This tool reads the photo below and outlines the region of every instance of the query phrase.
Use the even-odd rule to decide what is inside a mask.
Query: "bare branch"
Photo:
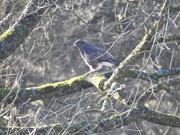
[[[63,133],[64,129],[65,131],[71,134],[73,133],[80,134],[91,132],[95,133],[104,131],[108,131],[113,129],[115,128],[119,128],[123,126],[127,125],[136,120],[140,118],[154,123],[163,125],[165,126],[180,127],[180,117],[173,115],[165,114],[151,109],[146,107],[142,107],[138,108],[133,108],[126,111],[120,114],[116,114],[108,118],[101,121],[94,121],[90,123],[85,122],[67,123],[58,123],[47,125],[36,127],[20,127],[16,126],[0,127],[1,131],[3,131],[5,132],[11,129],[11,131],[22,130],[25,132],[30,132],[35,129],[36,133],[45,133],[48,131],[46,130],[52,129],[56,131],[56,132]],[[68,129],[68,130],[65,129],[69,128]]]
[[[158,88],[160,89],[164,89],[171,95],[172,95],[173,98],[177,100],[176,101],[180,104],[180,95],[175,89],[173,86],[164,82],[165,83],[162,83],[158,84]]]
[[[164,23],[164,21],[162,17],[160,20],[155,21],[155,22],[149,30],[148,29],[141,41],[131,53],[127,56],[123,62],[121,62],[117,69],[116,68],[115,72],[109,79],[106,83],[105,87],[103,88],[108,89],[112,83],[113,82],[118,80],[122,78],[129,68],[128,65],[135,63],[140,57],[141,52],[143,52],[151,49],[152,44],[153,46],[153,41],[152,39],[156,32],[161,29]],[[167,0],[162,7],[161,9],[162,13],[158,16],[161,16],[166,12],[165,7],[166,9],[169,5],[169,3]]]

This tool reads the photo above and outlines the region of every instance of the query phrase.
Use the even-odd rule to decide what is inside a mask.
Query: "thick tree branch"
[[[178,41],[180,40],[180,36],[168,36],[167,38],[166,36],[165,42]],[[164,38],[159,38],[158,37],[157,42],[161,43],[164,42]]]
[[[135,78],[139,77],[137,78],[148,81],[152,80],[150,81],[155,82],[157,82],[157,80],[163,77],[178,75],[180,75],[180,67],[176,68],[168,69],[165,69],[159,70],[154,73],[142,72],[141,72],[137,70],[131,69],[124,73],[124,77],[131,78]]]
[[[166,126],[176,127],[180,127],[180,116],[169,114],[162,113],[158,111],[156,111],[146,107],[144,107],[144,112],[142,116],[140,117],[143,119],[153,123],[160,124]]]
[[[0,62],[2,62],[4,60],[14,52],[25,40],[29,33],[33,32],[32,31],[36,26],[39,21],[40,21],[42,13],[48,8],[40,8],[40,6],[43,6],[45,1],[41,0],[30,0],[30,1],[21,15],[13,26],[11,27],[0,36]]]
[[[110,97],[114,94],[111,94],[118,89],[120,90],[120,83],[115,83],[120,81],[122,77],[136,78],[156,83],[155,87],[159,90],[164,89],[170,94],[180,103],[180,96],[175,91],[175,87],[170,85],[180,83],[179,79],[177,79],[168,83],[158,83],[158,79],[164,77],[180,74],[180,68],[160,70],[155,73],[150,73],[142,72],[135,70],[130,70],[128,65],[136,62],[140,57],[141,53],[151,49],[152,45],[152,41],[153,37],[164,24],[163,20],[157,20],[154,24],[145,34],[142,40],[132,52],[118,67],[113,75],[111,73],[105,74],[96,74],[84,75],[72,78],[66,81],[49,84],[31,88],[27,88],[23,90],[0,89],[0,99],[11,101],[9,102],[15,101],[15,103],[19,103],[27,101],[33,101],[46,98],[58,97],[75,93],[87,88],[95,86],[98,90],[107,90],[113,83],[115,84],[107,93],[105,102],[104,101],[105,107],[100,110],[104,113],[106,110],[106,102],[108,105]],[[50,131],[57,132],[60,134],[88,134],[97,133],[111,130],[115,128],[119,128],[129,124],[139,119],[139,118],[153,123],[160,124],[165,126],[180,127],[180,117],[175,115],[171,115],[159,112],[144,106],[144,103],[152,92],[151,89],[143,94],[136,103],[137,103],[135,107],[128,110],[120,114],[116,114],[106,119],[98,119],[87,121],[82,122],[58,123],[40,126],[22,127],[25,125],[17,126],[0,127],[1,132],[7,134],[10,132],[15,133],[21,131],[27,134],[30,132],[34,131],[38,134],[45,134]],[[40,4],[41,0],[31,0],[28,5],[26,9],[16,23],[8,30],[1,35],[0,40],[0,62],[1,62],[14,52],[15,49],[20,46],[28,35],[38,23],[41,17],[41,14],[45,11],[46,7],[40,8],[38,7],[44,5],[43,0]],[[162,8],[162,14],[166,12],[165,8],[166,9],[169,5],[167,1]],[[107,79],[111,76],[109,80]]]
[[[7,101],[12,102],[14,99],[16,103],[28,101],[33,101],[46,98],[59,97],[72,94],[72,93],[79,92],[83,89],[84,89],[95,86],[96,88],[100,90],[104,90],[103,87],[108,78],[112,75],[112,72],[107,72],[109,73],[105,73],[99,74],[97,73],[89,75],[83,75],[75,77],[65,81],[48,84],[30,88],[27,88],[23,90],[15,90],[0,88],[0,99],[5,100],[9,100]],[[141,72],[132,69],[128,71],[125,73],[125,77],[130,78],[138,78],[146,81],[155,80],[156,84],[159,78],[175,75],[180,75],[180,69],[178,68],[172,68],[174,69],[169,69],[159,70],[155,73]],[[169,83],[172,85],[176,84],[177,86],[178,81],[177,81]],[[124,98],[122,96],[120,100]],[[7,98],[3,98],[6,97],[7,95]]]
[[[52,124],[36,127],[20,127],[16,126],[0,127],[1,131],[7,132],[8,130],[15,131],[21,130],[25,132],[30,132],[33,130],[35,130],[37,134],[44,133],[46,133],[48,129],[53,129],[53,131],[55,131],[59,133],[63,133],[65,131],[70,134],[79,133],[77,134],[90,133],[94,133],[112,130],[112,129],[121,127],[129,124],[134,121],[139,119],[140,118],[153,123],[160,124],[165,126],[180,127],[180,117],[175,115],[165,114],[151,109],[146,107],[142,107],[136,108],[132,108],[120,114],[116,114],[108,118],[101,121],[97,121],[87,122],[86,121],[77,123],[60,123]]]
[[[0,97],[2,98],[0,99],[4,99],[3,97],[7,96],[9,93],[9,95],[7,98],[8,101],[11,102],[14,100],[15,100],[15,103],[19,103],[27,101],[33,101],[46,98],[59,97],[66,95],[67,95],[80,91],[84,88],[85,89],[93,86],[92,84],[88,83],[85,79],[86,76],[84,75],[76,77],[75,77],[66,81],[59,82],[48,84],[42,85],[37,87],[27,88],[23,90],[18,91],[14,90],[6,89],[0,89],[1,93]],[[16,99],[14,98],[17,97]],[[17,95],[19,96],[16,96]]]

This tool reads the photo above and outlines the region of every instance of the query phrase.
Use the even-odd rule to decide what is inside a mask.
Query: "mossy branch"
[[[0,88],[0,97],[1,101],[6,99],[11,102],[15,100],[16,103],[28,101],[33,101],[46,98],[59,97],[72,94],[72,93],[79,92],[83,89],[87,89],[87,88],[95,86],[98,89],[102,91],[104,90],[103,88],[107,80],[112,74],[112,72],[108,72],[104,73],[100,73],[102,74],[97,73],[88,75],[86,74],[72,78],[68,80],[59,82],[52,83],[30,88],[22,89],[21,90]],[[172,68],[174,69],[170,69],[158,70],[158,71],[154,73],[142,72],[135,70],[131,69],[125,73],[125,77],[130,78],[137,78],[142,80],[149,81],[157,82],[159,78],[175,75],[180,75],[180,68]],[[5,96],[7,98],[5,99],[4,98]],[[170,84],[173,85],[173,84],[174,83]]]
[[[35,28],[37,24],[40,20],[42,16],[40,15],[47,9],[45,8],[38,8],[38,7],[43,5],[44,4],[43,1],[35,0],[30,0],[25,9],[21,15],[13,25],[0,36],[0,62],[2,62],[4,60],[14,52],[25,40],[29,33],[31,33],[34,28]]]
[[[65,131],[72,134],[76,133],[81,134],[87,133],[88,132],[95,133],[100,132],[99,129],[103,129],[100,131],[108,131],[114,129],[115,127],[118,128],[129,124],[135,120],[139,119],[140,118],[145,120],[156,124],[160,124],[166,126],[176,127],[180,127],[180,117],[175,115],[169,114],[165,114],[146,107],[142,107],[138,108],[132,108],[120,114],[117,114],[113,115],[110,117],[99,122],[97,121],[89,122],[85,122],[63,123],[58,123],[40,126],[24,127],[15,126],[1,127],[0,128],[1,131],[6,132],[10,131],[13,132],[20,130],[22,130],[24,134],[26,132],[31,132],[32,130],[36,131],[36,134],[45,133],[50,129],[53,128],[53,132],[54,131],[58,133],[62,133]]]
[[[165,42],[178,41],[180,41],[180,36],[169,36],[165,38]],[[164,38],[159,38],[158,37],[157,42],[160,43],[164,42]]]
[[[0,98],[3,99],[5,98],[2,98],[8,95],[9,95],[6,100],[10,102],[15,101],[15,103],[19,103],[27,101],[33,101],[46,98],[59,97],[66,95],[68,95],[82,90],[82,88],[86,89],[86,88],[94,86],[92,84],[88,83],[85,79],[86,76],[84,75],[76,77],[75,77],[66,81],[59,82],[47,84],[36,87],[27,88],[23,90],[24,89],[17,91],[19,90],[3,89],[1,87],[0,92]],[[19,96],[16,96],[17,95]]]

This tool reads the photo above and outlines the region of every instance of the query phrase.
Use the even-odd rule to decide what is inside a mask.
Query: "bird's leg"
[[[90,76],[93,72],[97,71],[91,66],[88,67],[90,67],[90,71],[85,74],[90,74]]]
[[[86,75],[91,74],[93,72],[91,70],[87,72]]]
[[[87,72],[87,74],[91,74],[90,75],[94,73],[102,68],[102,65],[99,65],[95,67],[90,66],[90,70],[91,71]]]

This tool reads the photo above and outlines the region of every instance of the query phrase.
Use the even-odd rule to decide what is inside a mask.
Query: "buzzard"
[[[103,65],[104,66],[118,66],[119,64],[113,57],[112,55],[103,49],[96,46],[90,44],[85,41],[80,39],[80,40],[75,41],[74,46],[78,47],[78,48],[80,52],[81,56],[85,62],[90,68],[90,72],[93,72],[101,69]]]

